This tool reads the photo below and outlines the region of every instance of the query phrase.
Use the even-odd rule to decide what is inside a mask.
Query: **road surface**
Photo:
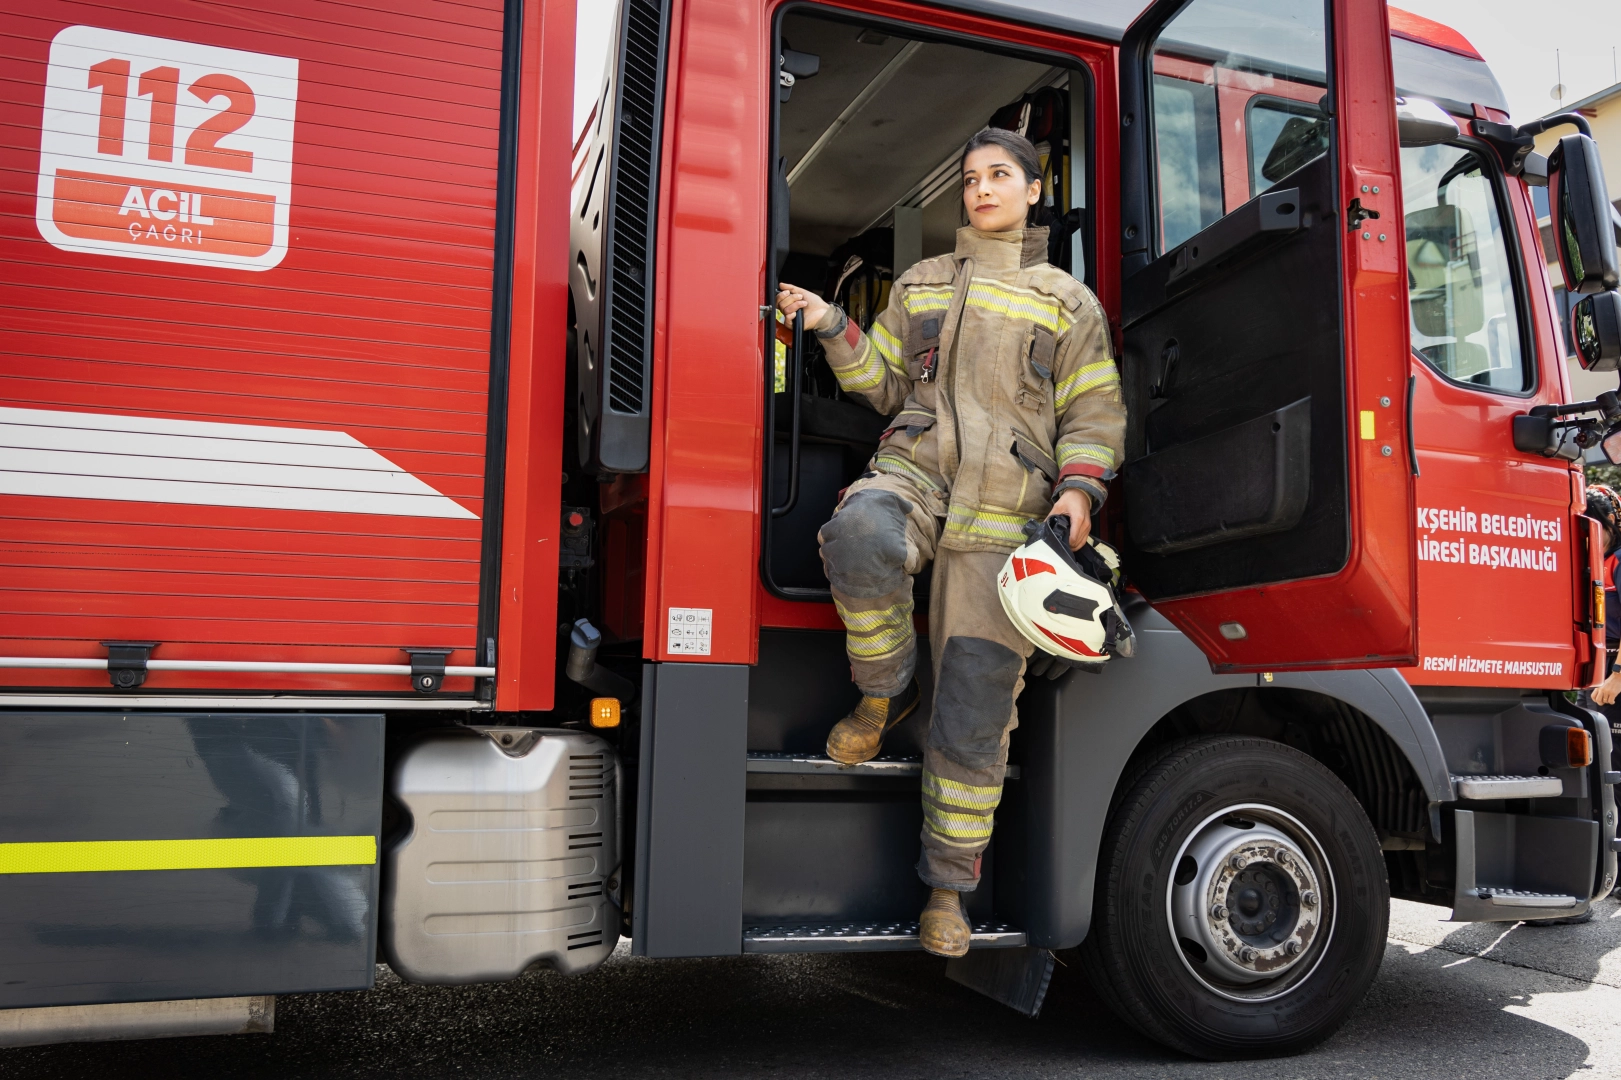
[[[457,988],[409,987],[384,970],[373,992],[282,998],[278,1004],[275,1034],[0,1050],[0,1078],[94,1080],[151,1075],[175,1080],[245,1078],[589,1078],[742,1077],[913,1080],[996,1078],[1368,1078],[1427,1080],[1621,1076],[1621,906],[1606,900],[1593,923],[1570,927],[1441,923],[1447,911],[1396,901],[1382,972],[1367,998],[1339,1035],[1306,1056],[1258,1062],[1213,1064],[1188,1060],[1136,1035],[1111,1016],[1074,967],[1057,969],[1042,1016],[1033,1022],[942,977],[944,962],[918,954],[758,956],[716,960],[645,961],[620,951],[595,974],[570,980],[544,971],[507,984]]]

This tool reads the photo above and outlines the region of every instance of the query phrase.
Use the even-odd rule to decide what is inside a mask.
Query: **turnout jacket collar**
[[[967,225],[957,230],[953,259],[960,263],[966,259],[974,259],[976,270],[998,276],[1035,266],[1047,265],[1049,230],[1045,227],[1033,227],[1001,233],[986,233]]]
[[[842,388],[894,419],[869,467],[870,473],[906,477],[928,503],[927,511],[945,520],[940,544],[954,550],[1010,551],[1024,542],[1023,524],[1046,514],[1057,491],[1080,487],[1100,507],[1123,450],[1125,415],[1106,317],[1086,286],[1046,261],[1047,229],[1035,228],[993,234],[966,227],[958,230],[954,253],[922,261],[896,278],[887,307],[865,332],[835,308],[815,330]],[[850,486],[852,494],[876,475]]]

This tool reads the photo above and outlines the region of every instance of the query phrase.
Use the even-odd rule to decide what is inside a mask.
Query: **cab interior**
[[[958,184],[961,147],[981,127],[998,125],[1028,135],[1042,157],[1044,195],[1038,221],[1051,229],[1050,257],[1053,263],[1088,281],[1091,222],[1087,210],[1088,88],[1084,73],[1054,56],[1001,52],[911,26],[859,20],[800,5],[778,18],[780,70],[789,73],[778,90],[774,134],[773,236],[775,280],[765,301],[773,300],[777,280],[797,284],[838,303],[865,331],[887,304],[893,279],[919,260],[953,251],[956,229],[965,224]],[[770,369],[766,474],[772,478],[762,571],[767,588],[790,599],[825,600],[828,596],[815,533],[830,517],[840,491],[862,472],[886,425],[886,418],[840,391],[813,333],[806,332],[797,356],[791,327],[778,320]]]

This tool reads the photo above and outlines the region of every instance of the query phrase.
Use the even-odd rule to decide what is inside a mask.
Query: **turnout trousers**
[[[994,815],[1002,794],[1010,731],[1018,724],[1015,706],[1032,646],[1016,629],[1002,610],[995,583],[1007,553],[939,548],[942,519],[929,510],[933,500],[906,477],[880,473],[854,483],[830,520],[819,532],[820,549],[836,608],[844,624],[853,679],[865,696],[888,697],[901,693],[913,678],[917,660],[913,590],[914,575],[933,562],[929,623],[935,695],[923,762],[920,876],[928,886],[967,892],[978,885],[981,858],[992,834]]]

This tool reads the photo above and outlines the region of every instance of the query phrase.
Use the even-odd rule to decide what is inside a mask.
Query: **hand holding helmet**
[[[1065,515],[1058,515],[1026,527],[1031,539],[1010,555],[998,578],[998,591],[1003,607],[1016,628],[1038,648],[1028,667],[1031,674],[1055,678],[1074,664],[1097,667],[1114,655],[1129,656],[1134,652],[1134,635],[1115,594],[1120,580],[1118,555],[1111,547],[1092,537],[1076,553],[1069,550],[1070,521]]]

